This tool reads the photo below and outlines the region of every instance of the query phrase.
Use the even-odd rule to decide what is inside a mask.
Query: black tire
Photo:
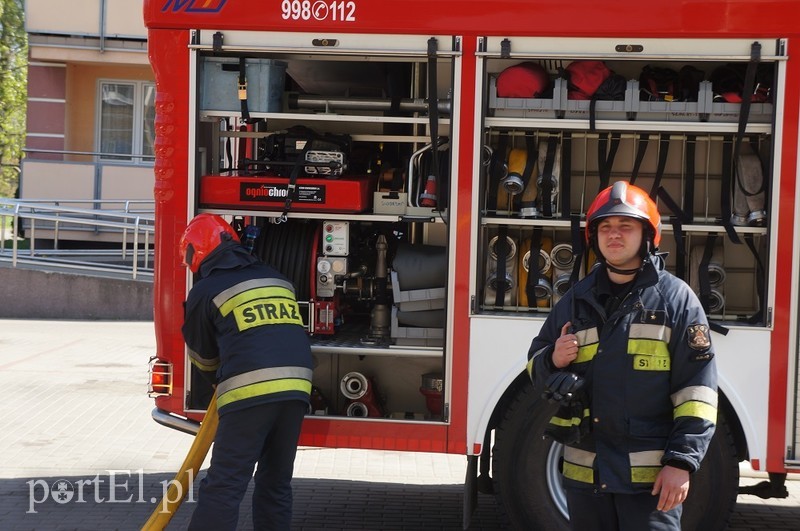
[[[566,500],[561,483],[559,461],[562,451],[561,445],[543,437],[544,428],[555,411],[555,407],[544,400],[527,383],[522,385],[505,411],[496,430],[492,464],[494,488],[498,506],[512,529],[527,530],[565,531],[569,529]],[[689,496],[684,505],[682,524],[684,530],[715,531],[725,529],[736,501],[739,475],[736,450],[730,430],[724,418],[720,415],[716,432],[700,470],[692,476]]]
[[[730,427],[721,412],[717,422],[716,431],[700,469],[692,475],[689,495],[684,505],[682,520],[682,527],[686,530],[720,531],[726,529],[737,499],[739,478],[739,469],[736,449]]]
[[[561,454],[561,446],[543,438],[544,429],[555,409],[552,405],[540,398],[529,383],[525,382],[507,408],[496,430],[492,464],[494,487],[498,506],[512,529],[525,530],[566,531],[568,527],[566,499],[562,487],[558,464]]]

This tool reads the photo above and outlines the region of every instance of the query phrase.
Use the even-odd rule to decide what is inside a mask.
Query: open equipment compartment
[[[204,33],[193,50],[196,84],[194,100],[197,118],[193,175],[197,211],[217,213],[230,220],[252,252],[293,280],[311,339],[315,364],[310,415],[321,417],[447,422],[445,345],[450,236],[448,221],[451,158],[449,149],[455,64],[458,59],[458,40],[448,37],[342,35],[323,43],[311,35],[225,32],[223,47],[213,33]],[[204,395],[194,377],[188,399],[190,409],[202,406],[191,398]]]
[[[643,52],[631,53],[610,39],[572,42],[563,39],[487,38],[483,44],[484,102],[478,238],[477,314],[537,315],[548,311],[569,286],[569,279],[581,278],[596,262],[588,251],[582,253],[586,211],[599,190],[618,180],[631,180],[657,197],[664,235],[660,250],[667,252],[667,269],[688,281],[706,307],[709,319],[725,325],[771,326],[765,289],[768,271],[773,154],[774,88],[778,68],[775,56],[764,57],[758,68],[757,83],[743,135],[739,136],[739,103],[733,103],[724,74],[745,72],[752,41],[644,40]],[[547,74],[550,86],[537,98],[505,97],[498,92],[498,77],[508,68],[526,62],[537,63]],[[595,103],[574,94],[568,71],[577,63],[600,62],[619,79],[615,94],[604,93]],[[782,42],[761,42],[765,54],[781,51]],[[529,274],[530,251],[539,256],[537,270]],[[733,190],[728,214],[723,200],[728,186]],[[695,75],[691,88],[686,72]],[[535,301],[525,296],[534,289]],[[735,243],[726,228],[740,241]]]

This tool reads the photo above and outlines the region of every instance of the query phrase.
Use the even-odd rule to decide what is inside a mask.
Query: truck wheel
[[[562,487],[559,466],[562,451],[561,445],[543,437],[544,429],[557,408],[540,398],[529,383],[525,382],[505,411],[496,430],[492,464],[495,493],[498,505],[512,529],[526,530],[537,529],[552,531],[568,530],[568,525],[566,497]]]
[[[506,410],[496,430],[492,464],[494,487],[498,506],[512,529],[537,529],[559,531],[569,529],[566,497],[562,486],[559,465],[563,446],[543,437],[544,428],[556,410],[555,406],[540,398],[531,385],[523,384]],[[719,416],[716,432],[700,470],[692,476],[689,496],[684,505],[682,524],[684,529],[720,530],[725,528],[736,501],[738,486],[738,466],[735,445],[725,417]]]
[[[691,478],[689,495],[684,505],[682,524],[683,529],[700,529],[714,531],[726,529],[737,498],[739,478],[739,469],[736,449],[730,427],[720,411],[717,422],[716,431],[701,467]]]

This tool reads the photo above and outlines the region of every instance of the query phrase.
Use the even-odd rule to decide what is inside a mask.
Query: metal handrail
[[[21,200],[0,198],[0,219],[5,227],[5,218],[10,218],[16,231],[26,221],[28,226],[30,247],[27,251],[19,249],[17,236],[13,234],[10,258],[5,247],[6,231],[0,231],[0,261],[10,261],[13,268],[23,264],[41,267],[53,267],[87,271],[122,273],[135,280],[141,277],[152,278],[153,271],[150,265],[152,253],[151,244],[155,229],[154,202],[145,200],[88,200],[74,199],[52,200]],[[97,234],[102,229],[120,232],[120,251],[114,251],[113,255],[119,254],[124,265],[110,264],[107,257],[112,256],[108,249],[93,249],[67,250],[59,249],[61,231],[93,231]],[[53,249],[36,251],[36,222],[40,222],[40,230],[52,230]],[[81,208],[62,204],[89,205],[92,208]],[[80,260],[76,258],[93,258],[93,260]],[[103,208],[106,206],[117,206],[117,208]],[[43,229],[41,223],[48,224]]]
[[[107,159],[122,158],[137,158],[153,162],[156,155],[137,154],[131,153],[118,153],[94,151],[66,150],[41,149],[31,148],[22,148],[23,153],[53,154],[58,155],[83,156],[99,157]],[[36,162],[54,162],[47,159],[38,159],[34,158],[29,160]]]

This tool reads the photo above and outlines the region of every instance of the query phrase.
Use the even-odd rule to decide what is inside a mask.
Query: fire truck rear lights
[[[173,389],[173,367],[172,363],[161,360],[156,357],[151,357],[149,361],[149,367],[148,371],[149,375],[148,392],[148,396],[152,398],[162,396],[171,396]]]

